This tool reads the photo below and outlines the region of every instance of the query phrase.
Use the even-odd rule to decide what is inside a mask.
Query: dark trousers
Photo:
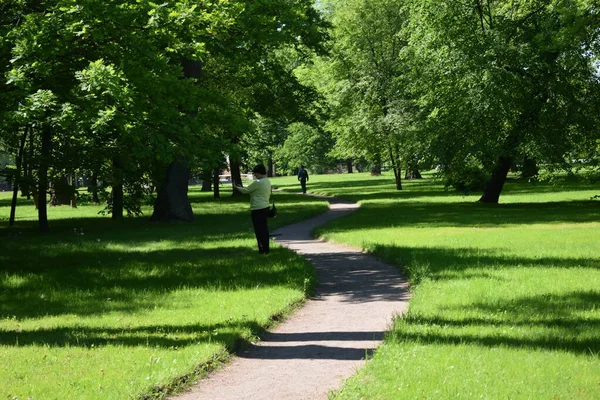
[[[305,193],[306,193],[306,181],[307,183],[306,179],[301,179],[300,181],[302,189],[302,192]]]
[[[259,253],[269,253],[269,242],[268,219],[268,215],[269,207],[257,210],[252,210],[251,213],[252,221],[258,245]]]

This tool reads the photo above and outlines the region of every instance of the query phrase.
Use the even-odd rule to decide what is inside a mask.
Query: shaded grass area
[[[595,399],[600,395],[600,201],[589,199],[600,190],[598,185],[556,181],[551,185],[533,185],[513,179],[509,181],[498,205],[477,205],[478,194],[466,196],[446,191],[432,179],[405,182],[405,191],[394,191],[392,176],[372,177],[362,174],[343,178],[331,176],[332,184],[317,179],[309,189],[327,194],[337,194],[361,202],[361,209],[343,219],[332,222],[318,230],[318,234],[330,240],[360,247],[382,259],[398,266],[410,279],[413,295],[408,313],[397,321],[371,362],[334,397],[344,399],[486,398],[574,398]]]
[[[225,193],[219,202],[193,189],[190,194],[197,222],[189,224],[151,224],[146,218],[130,218],[116,222],[97,214],[101,206],[59,207],[49,209],[52,234],[37,234],[34,207],[23,202],[17,212],[17,226],[11,229],[0,227],[0,397],[57,399],[72,398],[104,399],[152,396],[160,397],[200,375],[215,361],[223,360],[297,305],[314,286],[314,271],[308,263],[293,253],[276,245],[269,256],[258,256],[251,225],[248,198],[232,199]],[[326,211],[325,202],[283,193],[274,193],[281,214],[270,223],[271,229]],[[0,207],[0,223],[8,219],[9,209]]]

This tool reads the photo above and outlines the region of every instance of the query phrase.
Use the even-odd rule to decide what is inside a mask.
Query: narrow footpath
[[[307,301],[305,305],[264,337],[262,341],[250,347],[224,367],[199,382],[187,392],[175,399],[182,400],[202,399],[237,400],[256,399],[267,400],[286,400],[327,399],[329,391],[340,388],[344,380],[353,375],[365,364],[365,360],[381,342],[385,331],[389,329],[394,316],[403,314],[407,309],[409,296],[408,285],[402,278],[397,269],[357,250],[311,238],[311,231],[322,224],[355,211],[360,206],[337,199],[322,197],[330,202],[330,210],[321,216],[279,229],[272,233],[277,235],[277,242],[305,257],[316,267],[319,281],[315,296]]]

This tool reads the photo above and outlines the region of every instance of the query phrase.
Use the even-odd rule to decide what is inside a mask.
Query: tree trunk
[[[111,219],[122,219],[124,215],[124,195],[123,176],[122,165],[117,155],[113,160],[113,170],[112,193],[111,197],[112,205],[112,212]]]
[[[512,161],[510,157],[501,156],[498,160],[497,164],[492,173],[490,180],[485,185],[483,194],[479,201],[479,202],[484,203],[497,204],[504,184],[506,180]]]
[[[46,198],[48,186],[48,170],[51,159],[52,128],[46,125],[42,130],[40,160],[38,174],[38,189],[37,194],[38,218],[39,228],[41,232],[49,232],[50,229],[48,221],[47,210],[47,203]]]
[[[537,164],[535,159],[528,158],[526,155],[524,158],[521,176],[521,178],[528,179],[529,179],[538,175],[539,171]]]
[[[400,165],[399,161],[394,153],[393,149],[392,148],[390,144],[388,151],[389,149],[390,160],[392,164],[395,180],[396,191],[397,190],[402,190],[401,171]]]
[[[100,202],[98,194],[98,175],[96,171],[95,170],[92,174],[90,181],[90,185],[89,186],[88,191],[92,193],[92,202],[96,204]]]
[[[353,159],[351,158],[349,158],[346,160],[347,164],[347,172],[351,174],[352,172],[353,174]]]
[[[28,132],[28,127],[25,127],[23,136],[22,136],[18,153],[16,159],[16,171],[15,175],[13,179],[13,194],[11,204],[10,216],[9,221],[9,226],[13,227],[15,220],[18,192],[21,179],[21,169],[23,157],[24,150]]]
[[[220,176],[220,170],[219,168],[215,168],[213,172],[213,187],[214,193],[213,198],[215,199],[219,199],[220,197],[220,179],[219,174]]]
[[[33,171],[34,149],[34,129],[30,127],[29,140],[29,145],[27,161],[27,173],[26,175],[28,184],[27,193],[27,199],[30,200],[30,194],[33,195],[36,190],[35,188],[35,184],[33,176]],[[37,210],[37,200],[35,200],[36,206]]]
[[[202,170],[200,174],[200,178],[202,179],[202,183],[201,192],[212,192],[212,181],[213,177],[212,176],[213,174],[211,169],[204,169],[206,170]]]
[[[30,187],[28,178],[30,174],[29,171],[29,162],[27,153],[26,152],[23,156],[22,166],[23,174],[23,181],[20,186],[21,192],[21,196],[26,196],[27,200],[30,200]]]
[[[421,175],[419,170],[418,169],[415,165],[409,165],[406,170],[405,177],[406,180],[417,179],[422,179],[422,175]]]
[[[113,183],[112,190],[112,214],[111,219],[119,219],[123,218],[124,214],[124,202],[123,204],[124,197],[124,193],[123,184],[120,180],[114,184]]]
[[[169,166],[164,182],[161,187],[154,205],[154,211],[150,221],[180,221],[189,222],[194,221],[194,216],[189,199],[187,195],[190,176],[190,170],[182,162],[174,161]]]
[[[230,159],[230,168],[232,185],[234,186],[238,185],[242,185],[242,182],[240,168],[240,163],[236,161],[231,161]],[[241,193],[236,190],[232,190],[232,196],[234,197],[243,195]]]
[[[23,177],[21,184],[20,183],[21,197],[26,196],[28,201],[30,199],[30,183],[29,179],[30,173],[30,165],[29,167],[30,160],[29,155],[29,151],[23,151],[22,153],[21,163],[22,167]],[[27,126],[25,129],[25,135],[23,146],[23,150],[25,149],[25,144],[27,141],[27,136],[32,129],[32,128],[27,129]]]
[[[51,202],[52,206],[63,205],[70,205],[72,200],[74,196],[74,188],[70,185],[66,176],[62,175],[61,177],[56,180],[52,182],[53,191],[52,200]]]
[[[77,208],[76,201],[77,192],[78,184],[78,179],[76,173],[71,174],[71,185],[73,189],[72,194],[71,200],[70,204],[72,208]]]
[[[273,160],[270,154],[268,160],[267,172],[267,176],[269,177],[273,177],[275,173],[275,168]]]
[[[202,185],[201,192],[211,192],[212,190],[212,175],[211,170],[207,169],[207,170],[202,171],[201,176],[202,181]]]
[[[202,185],[201,192],[211,192],[212,190],[212,183],[210,179],[210,177],[208,180],[204,180],[202,181]]]
[[[374,163],[372,164],[371,169],[371,174],[372,176],[376,176],[381,175],[381,155],[379,154],[378,153],[375,157]]]

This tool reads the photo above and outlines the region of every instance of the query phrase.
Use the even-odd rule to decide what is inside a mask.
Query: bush
[[[441,172],[445,179],[445,188],[451,187],[455,188],[458,192],[469,193],[473,191],[479,191],[483,190],[485,183],[488,178],[488,172],[484,169],[482,165],[475,161],[472,160],[456,168],[443,168]]]

